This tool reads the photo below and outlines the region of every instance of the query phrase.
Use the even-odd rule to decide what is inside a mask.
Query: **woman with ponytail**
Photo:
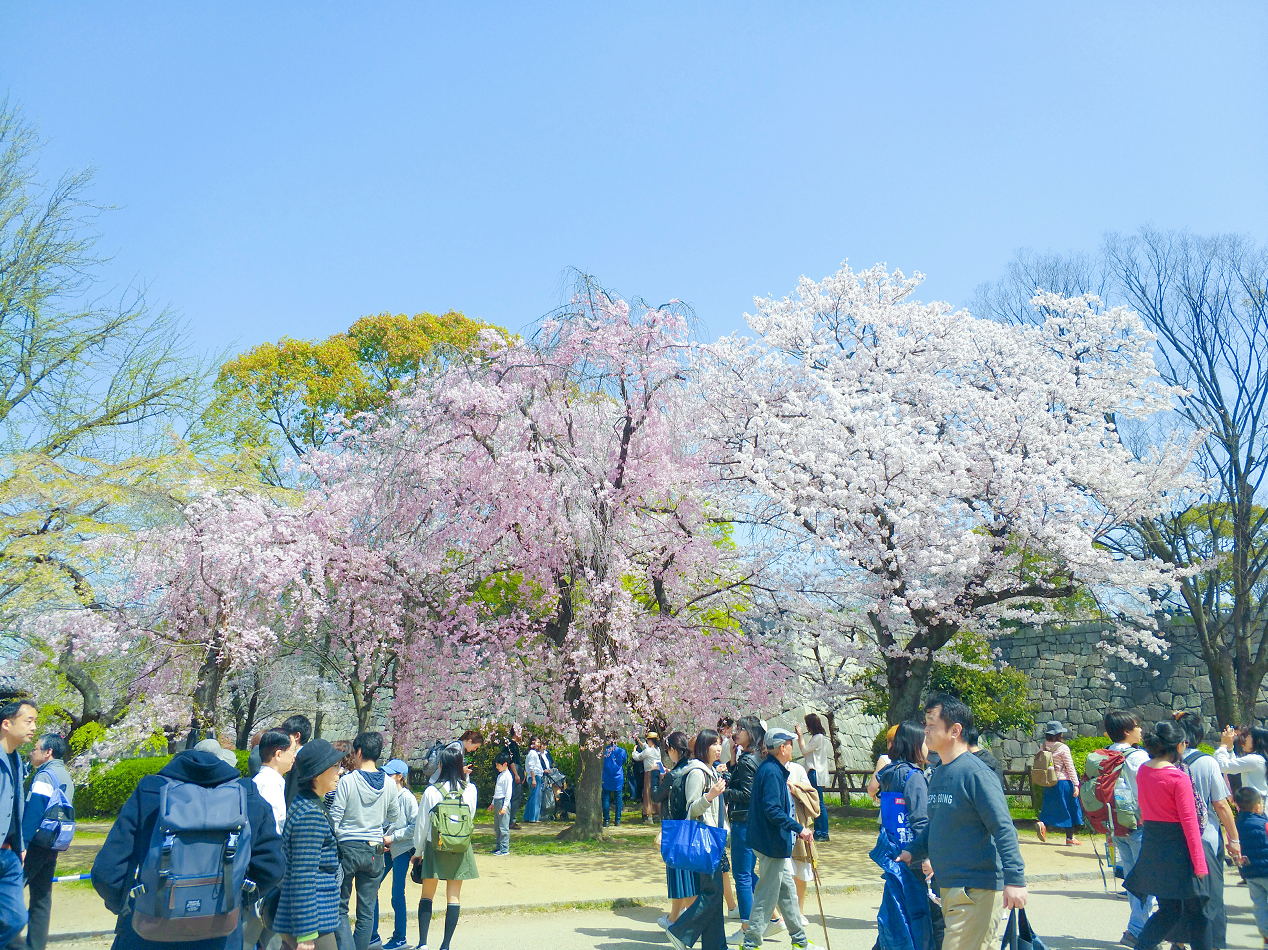
[[[1212,946],[1211,922],[1205,917],[1209,880],[1196,798],[1191,780],[1181,764],[1188,738],[1181,726],[1164,720],[1145,736],[1144,744],[1152,759],[1140,767],[1137,780],[1139,804],[1144,830],[1140,857],[1125,882],[1127,889],[1144,901],[1150,896],[1157,898],[1158,908],[1146,923],[1137,940],[1138,950],[1154,950],[1168,934],[1175,943],[1186,943],[1194,950],[1209,950]]]

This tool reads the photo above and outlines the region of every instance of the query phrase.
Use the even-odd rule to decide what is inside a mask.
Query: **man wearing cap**
[[[754,774],[747,825],[747,844],[756,856],[758,881],[754,889],[748,929],[742,932],[744,947],[753,950],[761,946],[773,912],[777,905],[788,929],[793,948],[805,948],[812,946],[805,932],[803,918],[800,912],[790,862],[795,838],[799,837],[808,842],[813,839],[813,831],[802,826],[793,818],[793,803],[788,787],[789,772],[787,766],[793,755],[794,733],[778,727],[768,731],[765,736],[767,755]]]
[[[395,784],[398,790],[398,819],[389,829],[392,839],[389,849],[390,867],[393,879],[391,900],[394,913],[394,930],[392,938],[383,945],[383,950],[402,950],[407,946],[406,929],[408,914],[405,898],[405,885],[410,865],[410,860],[414,854],[414,833],[418,810],[418,802],[408,785],[409,765],[401,759],[391,759],[382,769],[387,781]],[[375,934],[377,935],[377,918],[376,914]]]
[[[144,776],[122,808],[92,866],[91,883],[111,913],[120,915],[116,924],[113,950],[169,946],[142,939],[133,928],[130,919],[129,896],[139,867],[147,855],[159,809],[160,790],[171,780],[212,788],[237,779],[247,792],[247,816],[251,826],[251,857],[246,876],[257,885],[259,895],[269,892],[282,878],[285,870],[285,860],[271,809],[252,782],[239,774],[234,754],[222,748],[214,738],[200,741],[193,749],[177,755],[156,775]],[[204,940],[183,944],[191,950],[228,950],[242,946],[242,924],[229,937]]]

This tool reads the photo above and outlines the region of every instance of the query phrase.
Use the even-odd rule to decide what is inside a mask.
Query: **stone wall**
[[[1166,658],[1152,656],[1149,667],[1136,667],[1116,657],[1108,656],[1096,645],[1106,637],[1103,626],[1090,624],[1058,628],[1038,628],[997,640],[1004,661],[1029,675],[1029,699],[1038,706],[1038,724],[1033,736],[1017,730],[993,741],[993,748],[1009,770],[1027,768],[1041,741],[1038,734],[1047,720],[1059,719],[1078,736],[1101,735],[1103,715],[1110,707],[1135,712],[1146,724],[1168,717],[1173,710],[1193,710],[1213,717],[1213,697],[1205,666],[1188,625],[1174,624],[1165,634],[1172,645]],[[1107,680],[1106,673],[1113,673],[1117,683]],[[1268,713],[1268,707],[1261,707],[1257,712]]]

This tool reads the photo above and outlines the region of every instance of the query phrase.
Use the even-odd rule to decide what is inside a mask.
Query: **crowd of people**
[[[446,882],[441,950],[449,950],[459,923],[462,882],[479,876],[471,837],[479,804],[471,758],[486,742],[478,729],[433,746],[422,764],[427,787],[416,797],[406,761],[384,758],[384,736],[371,730],[346,745],[313,738],[309,720],[297,715],[257,736],[244,779],[235,755],[207,737],[140,782],[116,819],[92,867],[92,885],[118,919],[115,946],[125,950],[182,941],[195,950],[219,950],[238,944],[270,950],[403,950],[407,945],[406,878],[421,884],[418,947],[427,948],[439,882]],[[1268,947],[1268,729],[1223,730],[1213,756],[1199,749],[1208,725],[1196,712],[1181,712],[1147,730],[1130,712],[1110,710],[1103,721],[1109,745],[1089,758],[1085,777],[1078,775],[1063,723],[1048,721],[1031,776],[1045,790],[1036,828],[1041,841],[1057,829],[1071,845],[1089,817],[1110,835],[1131,903],[1124,945],[1151,950],[1166,941],[1193,950],[1226,946],[1223,861],[1240,869]],[[792,732],[747,715],[688,733],[650,729],[625,748],[611,740],[603,750],[603,821],[621,825],[623,799],[641,800],[643,821],[694,821],[727,831],[727,849],[712,874],[666,866],[669,911],[660,920],[672,947],[723,950],[728,944],[752,949],[785,930],[794,948],[811,948],[804,908],[808,886],[816,878],[816,846],[830,839],[823,791],[831,748],[819,717],[810,714]],[[1001,911],[1026,907],[1025,870],[998,760],[979,744],[971,712],[957,697],[935,694],[926,703],[925,718],[892,726],[867,791],[881,804],[875,860],[887,874],[877,947],[913,946],[920,950],[984,950],[998,943]],[[70,812],[74,791],[62,736],[36,736],[37,708],[21,699],[0,707],[0,828],[9,828],[0,853],[0,946],[40,948],[47,942],[61,815]],[[507,855],[521,804],[526,824],[565,810],[567,783],[540,737],[525,739],[517,725],[493,756],[494,857]],[[394,930],[386,941],[378,935],[379,889],[390,874]],[[30,744],[29,773],[17,751]],[[728,938],[727,915],[740,922]]]

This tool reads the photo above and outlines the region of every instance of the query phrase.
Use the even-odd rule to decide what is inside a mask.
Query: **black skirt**
[[[1208,877],[1199,878],[1195,873],[1181,824],[1176,822],[1146,821],[1142,824],[1144,833],[1139,857],[1133,869],[1124,882],[1126,889],[1142,900],[1150,896],[1165,899],[1183,900],[1209,897]]]

